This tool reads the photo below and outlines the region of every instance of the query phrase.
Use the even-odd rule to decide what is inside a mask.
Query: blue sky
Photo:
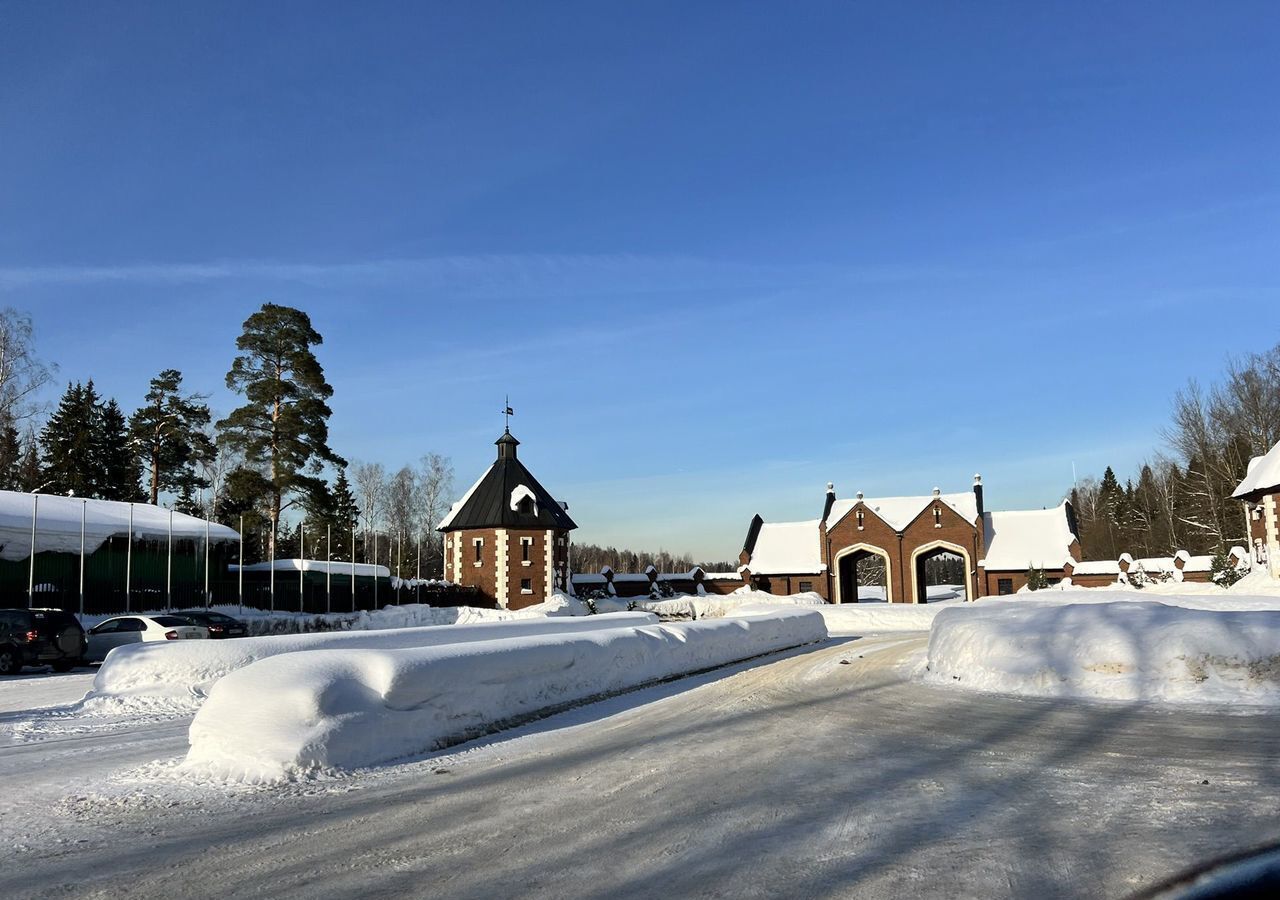
[[[979,470],[995,507],[1054,504],[1078,471],[1130,470],[1158,447],[1172,392],[1189,377],[1213,379],[1228,354],[1264,349],[1280,341],[1280,21],[1270,4],[643,4],[2,4],[0,14],[0,302],[32,313],[41,350],[67,379],[90,378],[131,408],[156,370],[176,366],[224,412],[234,402],[222,386],[241,321],[266,299],[307,309],[326,339],[319,355],[335,388],[332,443],[343,456],[398,465],[432,449],[453,457],[462,490],[489,462],[509,392],[524,458],[552,491],[570,501],[581,539],[732,557],[754,511],[773,519],[816,516],[828,479],[842,495],[965,489]]]

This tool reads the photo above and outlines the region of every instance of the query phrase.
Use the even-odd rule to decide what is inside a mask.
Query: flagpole
[[[85,560],[86,538],[87,499],[82,499],[82,513],[80,543],[80,562],[79,595],[80,616],[85,614]]]
[[[332,612],[331,593],[331,565],[332,561],[331,544],[331,536],[332,522],[326,523],[326,612]]]
[[[171,610],[172,602],[172,559],[173,537],[173,511],[171,507],[169,511],[168,521],[166,585],[166,611]]]
[[[243,574],[245,562],[244,557],[244,517],[242,513],[240,517],[238,571],[238,594],[239,612],[243,614],[243,601],[244,597]]]
[[[133,531],[134,504],[130,502],[129,507],[127,542],[126,567],[126,583],[125,612],[130,612],[131,596],[131,574]]]
[[[28,604],[29,608],[34,608],[34,575],[36,548],[39,494],[33,494],[33,505],[30,552],[29,565]]]
[[[300,544],[299,553],[299,612],[305,612],[305,515],[300,522],[299,531]]]
[[[351,577],[350,581],[351,591],[351,611],[354,612],[356,608],[355,591],[356,567],[355,557],[356,519],[353,519],[351,525],[351,538],[350,555]]]
[[[210,607],[211,602],[210,589],[210,523],[208,518],[206,518],[205,551],[205,582],[204,589],[206,610]]]

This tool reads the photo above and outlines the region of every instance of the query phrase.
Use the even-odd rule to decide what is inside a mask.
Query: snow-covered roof
[[[1183,572],[1206,572],[1211,571],[1212,567],[1213,555],[1202,555],[1192,556],[1188,555],[1184,561]],[[1181,554],[1186,551],[1180,551]]]
[[[1082,561],[1075,564],[1072,573],[1073,577],[1083,575],[1120,575],[1119,562],[1112,560],[1102,560],[1100,561]]]
[[[852,499],[835,501],[828,516],[828,531],[832,528],[855,508],[860,503],[877,515],[896,531],[902,531],[928,506],[938,499],[950,507],[966,521],[971,523],[976,522],[978,514],[976,496],[971,492],[966,492],[932,495]]]
[[[822,563],[818,519],[800,522],[766,523],[761,525],[750,560],[746,566],[752,574],[764,575],[777,574],[818,574],[826,571],[826,565]]]
[[[352,570],[352,562],[333,560],[334,561],[303,559],[276,559],[278,560],[260,562],[239,567],[235,565],[228,565],[228,570],[234,572],[242,568],[246,572],[270,572],[274,565],[275,572],[317,571],[322,573],[329,570],[337,574],[350,574]],[[390,569],[384,566],[364,563],[355,563],[355,572],[358,577],[390,577]]]
[[[1048,569],[1061,568],[1070,558],[1070,546],[1076,538],[1070,528],[1065,501],[1052,509],[1016,511],[990,512],[984,514],[985,542],[985,558],[981,563],[987,571],[1024,571],[1031,566]]]
[[[1157,558],[1141,558],[1135,559],[1131,566],[1131,570],[1139,568],[1148,573],[1159,572],[1173,572],[1175,569],[1174,557],[1159,557]]]
[[[1232,496],[1238,498],[1261,492],[1269,492],[1274,489],[1280,489],[1280,443],[1277,443],[1269,452],[1262,456],[1253,458],[1248,465],[1246,476],[1237,487]]]
[[[730,572],[704,572],[704,580],[731,580],[740,581],[741,577],[740,573],[736,571]]]
[[[31,550],[33,511],[37,510],[35,498],[39,498],[36,526],[36,552],[79,553],[81,542],[81,519],[84,514],[85,552],[90,555],[113,536],[126,536],[129,532],[130,506],[133,510],[133,538],[149,540],[167,539],[171,514],[174,539],[204,539],[206,532],[205,520],[146,503],[129,503],[53,495],[0,491],[0,559],[14,561],[28,558]],[[239,541],[239,533],[224,525],[210,523],[207,528],[210,540],[216,542]]]

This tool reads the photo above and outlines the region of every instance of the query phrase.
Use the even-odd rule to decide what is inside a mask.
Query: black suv
[[[82,663],[87,647],[87,640],[84,630],[74,615],[60,609],[0,609],[0,675],[17,674],[23,666],[50,665],[57,671],[65,672]]]

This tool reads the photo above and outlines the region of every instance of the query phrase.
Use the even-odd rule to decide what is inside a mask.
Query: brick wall
[[[823,557],[829,568],[830,598],[834,601],[838,596],[839,562],[837,557],[847,548],[862,544],[881,549],[887,553],[888,559],[890,601],[895,602],[915,602],[915,573],[911,555],[916,549],[940,541],[963,549],[968,555],[968,573],[972,572],[980,555],[980,531],[941,500],[925,506],[921,513],[905,528],[901,536],[869,507],[855,507],[829,530],[823,544]],[[857,509],[863,509],[862,527],[858,528]],[[973,594],[974,578],[969,574],[969,590]],[[939,510],[939,517],[935,520],[935,505]]]

